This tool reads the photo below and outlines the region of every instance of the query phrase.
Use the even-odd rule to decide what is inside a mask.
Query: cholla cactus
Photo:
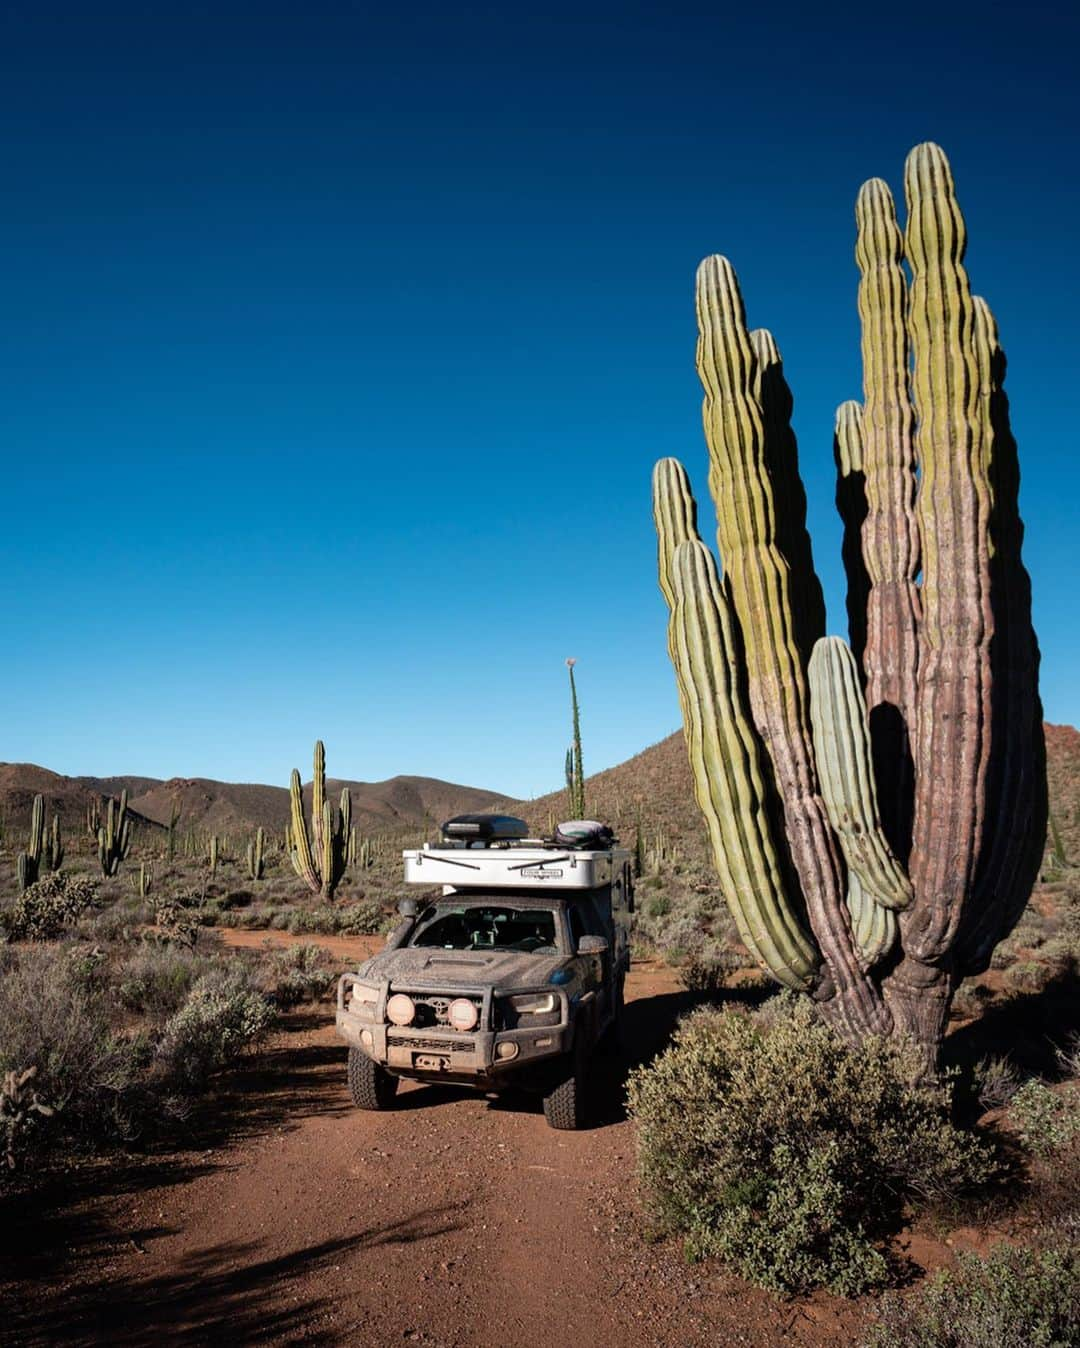
[[[330,899],[346,870],[347,843],[351,830],[351,798],[348,788],[343,788],[338,809],[334,810],[325,796],[325,750],[322,741],[317,741],[314,752],[312,819],[310,831],[305,817],[300,776],[297,770],[292,771],[290,788],[291,822],[288,834],[291,861],[295,870],[313,892]]]
[[[725,258],[707,258],[697,273],[698,367],[705,390],[704,419],[724,576],[697,534],[696,509],[685,471],[674,459],[658,463],[653,484],[661,589],[670,607],[668,646],[675,668],[697,798],[705,816],[723,891],[747,947],[779,982],[811,993],[829,1020],[849,1038],[896,1032],[917,1040],[932,1071],[952,992],[963,977],[986,968],[993,947],[1018,919],[1037,873],[1046,826],[1046,782],[1029,581],[1021,563],[1016,452],[1003,388],[1004,360],[990,311],[970,290],[963,260],[965,233],[947,160],[937,145],[913,149],[906,166],[907,229],[900,231],[888,186],[874,179],[861,189],[856,210],[865,402],[842,404],[836,422],[837,497],[844,519],[852,646],[825,634],[821,589],[813,570],[787,390],[776,344],[766,332],[748,332],[736,275]]]

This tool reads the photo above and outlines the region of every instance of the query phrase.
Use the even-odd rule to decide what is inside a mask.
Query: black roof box
[[[527,837],[529,833],[528,825],[519,818],[504,815],[479,813],[459,815],[443,823],[441,830],[443,837],[450,840],[469,841],[509,841]]]

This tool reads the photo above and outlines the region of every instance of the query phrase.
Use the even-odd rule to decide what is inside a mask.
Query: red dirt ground
[[[634,1130],[621,1114],[620,1068],[605,1068],[598,1085],[610,1103],[594,1128],[576,1134],[550,1131],[535,1100],[525,1097],[497,1101],[450,1088],[405,1085],[395,1111],[374,1115],[352,1109],[345,1087],[344,1051],[324,1006],[298,1017],[238,1073],[229,1095],[215,1105],[218,1130],[200,1151],[79,1168],[19,1201],[3,1220],[0,1341],[20,1345],[312,1344],[423,1345],[427,1348],[577,1348],[652,1348],[848,1344],[856,1342],[873,1309],[823,1296],[791,1303],[750,1287],[710,1265],[687,1265],[676,1241],[651,1242],[634,1199]],[[628,1038],[660,1047],[685,999],[670,968],[639,963],[628,982]],[[316,938],[350,963],[370,944],[362,939]],[[278,933],[226,933],[229,944],[288,943],[297,939]],[[948,1260],[947,1247],[923,1240],[917,1253],[921,1263]]]

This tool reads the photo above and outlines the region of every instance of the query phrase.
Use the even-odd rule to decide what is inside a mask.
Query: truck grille
[[[469,1000],[477,1010],[478,1026],[482,1023],[483,1007],[483,998],[478,996],[462,998],[440,994],[409,992],[416,1007],[416,1014],[413,1024],[418,1028],[434,1027],[443,1028],[457,1034],[449,1024],[448,1009],[453,1000]]]
[[[388,1046],[406,1047],[414,1050],[441,1053],[449,1053],[453,1051],[470,1051],[474,1048],[473,1040],[459,1036],[449,1040],[406,1036],[392,1033],[387,1036]]]

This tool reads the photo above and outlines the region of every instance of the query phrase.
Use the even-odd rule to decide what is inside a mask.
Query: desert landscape
[[[91,6],[43,0],[0,11],[5,167],[2,429],[7,495],[0,576],[11,646],[0,689],[0,1344],[14,1348],[347,1345],[375,1348],[1080,1348],[1080,703],[1077,698],[1074,228],[1080,22],[1070,10],[850,12],[783,4],[740,11],[673,5],[248,4]]]
[[[554,1344],[584,1336],[597,1344],[825,1344],[861,1341],[878,1318],[877,1296],[783,1295],[755,1288],[713,1259],[688,1263],[681,1237],[667,1233],[639,1187],[634,1124],[625,1115],[625,1073],[663,1049],[678,1019],[696,1007],[755,1007],[771,994],[716,897],[705,831],[695,804],[681,733],[586,781],[589,803],[639,854],[636,931],[624,1037],[634,1051],[600,1065],[593,1126],[577,1134],[551,1133],[533,1097],[487,1098],[459,1088],[409,1084],[391,1113],[367,1115],[351,1107],[331,1009],[335,977],[381,944],[400,890],[400,849],[432,838],[439,816],[489,806],[521,812],[538,831],[565,813],[565,792],[525,803],[442,782],[353,783],[371,860],[351,866],[329,904],[309,893],[275,843],[267,841],[263,878],[248,874],[247,849],[261,827],[268,839],[283,837],[289,813],[285,788],[205,782],[68,779],[28,765],[2,766],[4,912],[17,903],[15,853],[24,845],[35,793],[61,822],[65,875],[94,882],[94,901],[48,938],[4,948],[4,1017],[18,1016],[22,1043],[52,1039],[48,1066],[29,1087],[58,1112],[18,1115],[8,1094],[3,1117],[14,1161],[3,1194],[5,1340],[13,1343],[292,1342],[413,1342],[451,1348],[485,1342],[530,1345],[541,1321]],[[900,1213],[886,1244],[900,1285],[910,1293],[965,1254],[1013,1244],[1074,1213],[1080,1081],[1067,1053],[1077,1031],[1080,889],[1072,859],[1080,843],[1080,733],[1071,727],[1046,726],[1053,827],[1032,901],[986,973],[961,985],[950,1015],[944,1062],[958,1073],[957,1109],[1008,1156],[1008,1180],[988,1191]],[[167,1081],[137,1048],[160,1037],[199,981],[224,974],[236,1001],[253,994],[268,1008],[224,1060],[176,1062]],[[89,803],[128,790],[134,835],[119,875],[104,878],[85,820]],[[210,1034],[236,1024],[228,1007]]]

